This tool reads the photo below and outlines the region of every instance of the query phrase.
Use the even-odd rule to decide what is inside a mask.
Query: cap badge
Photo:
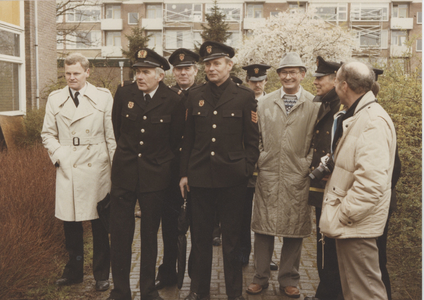
[[[185,57],[185,55],[186,54],[183,53],[179,54],[179,57],[180,61],[183,61]]]
[[[254,68],[254,73],[257,74],[259,73],[259,68]]]
[[[134,106],[134,102],[130,101],[128,103],[128,108],[132,109]]]
[[[145,50],[140,50],[138,53],[138,58],[144,58],[142,59],[146,58],[147,54],[147,51]]]
[[[199,107],[203,107],[204,105],[204,100],[199,100]]]
[[[212,46],[210,45],[206,47],[206,50],[208,54],[211,54],[212,50]]]

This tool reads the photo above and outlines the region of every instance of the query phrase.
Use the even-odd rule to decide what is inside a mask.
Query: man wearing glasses
[[[258,174],[255,192],[255,202],[252,220],[252,229],[255,233],[254,250],[255,256],[254,260],[256,271],[252,283],[248,286],[247,293],[252,294],[258,294],[268,287],[270,275],[270,264],[273,253],[275,236],[283,238],[278,278],[281,292],[292,298],[300,298],[300,293],[298,287],[300,277],[299,268],[303,238],[309,236],[311,232],[311,208],[308,204],[309,180],[308,171],[312,158],[311,140],[319,106],[312,102],[314,96],[303,89],[300,84],[305,77],[306,67],[297,53],[291,52],[284,55],[277,70],[281,82],[282,88],[263,97],[258,105],[258,122],[260,134],[259,144],[260,156],[257,163],[258,169]]]

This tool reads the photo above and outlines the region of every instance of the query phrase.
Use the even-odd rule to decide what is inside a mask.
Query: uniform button
[[[75,168],[78,166],[75,164],[72,166]]]
[[[145,143],[142,141],[140,141],[140,145],[143,145]]]
[[[143,120],[146,120],[147,118],[147,116],[143,116]]]
[[[325,154],[325,152],[326,151],[322,150],[322,153]]]
[[[212,127],[213,128],[215,129],[217,126],[216,124],[213,124]]]
[[[319,132],[319,130],[316,130],[316,134],[320,133]]]
[[[317,152],[317,149],[314,149],[314,152]]]
[[[212,138],[212,142],[215,142],[217,140],[214,138]]]
[[[87,128],[86,133],[89,133],[89,130]]]
[[[160,122],[163,123],[163,119],[160,119]]]
[[[311,166],[311,170],[314,170],[316,168],[312,167]]]
[[[183,136],[180,138],[183,139],[185,137]]]
[[[234,113],[231,113],[231,116],[234,116]]]
[[[214,150],[213,152],[212,150],[211,155],[214,156],[215,154]]]
[[[129,116],[127,113],[126,115],[127,119]]]
[[[93,165],[90,163],[88,163],[88,167],[91,167]]]
[[[73,130],[72,135],[75,135],[77,133],[74,131]]]
[[[330,134],[328,130],[326,133],[326,134]]]
[[[138,157],[142,157],[142,154],[140,153],[139,152]]]
[[[87,146],[87,150],[90,150],[90,146]]]
[[[182,148],[179,148],[180,153],[182,150]]]
[[[212,113],[215,115],[219,114],[218,113],[216,110]]]
[[[202,114],[200,113],[202,112],[198,112],[198,115]]]
[[[311,144],[313,148],[314,144],[314,143]]]
[[[141,133],[144,133],[145,131],[145,129],[141,129]]]
[[[76,147],[73,147],[73,151],[76,151]]]

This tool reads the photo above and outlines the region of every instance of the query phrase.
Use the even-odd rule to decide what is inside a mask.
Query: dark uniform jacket
[[[319,166],[322,156],[324,156],[328,153],[330,153],[331,143],[331,134],[334,116],[340,109],[340,100],[336,93],[336,92],[334,87],[332,90],[322,97],[319,101],[323,102],[320,106],[311,145],[314,150],[311,166],[311,170],[313,170]],[[318,207],[322,207],[323,194],[326,183],[326,181],[311,180],[310,185],[308,204]]]
[[[112,184],[131,191],[135,191],[138,184],[139,192],[151,192],[166,189],[170,183],[171,171],[171,162],[177,153],[184,127],[184,118],[185,108],[180,96],[161,81],[157,90],[150,102],[146,104],[143,97],[143,92],[139,90],[136,83],[118,88],[115,96],[112,114],[112,119],[117,146],[112,165]]]
[[[231,81],[215,105],[210,85],[213,83],[208,82],[191,89],[188,98],[188,108],[186,114],[187,119],[183,142],[180,173],[181,177],[188,176],[188,182],[189,186],[213,188],[236,186],[247,180],[253,173],[255,164],[259,156],[258,143],[259,136],[256,112],[256,101],[253,91],[243,86],[238,85]]]

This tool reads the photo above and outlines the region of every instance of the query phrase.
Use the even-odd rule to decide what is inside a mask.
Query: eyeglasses
[[[280,70],[279,75],[284,78],[288,76],[286,75],[290,75],[290,77],[294,77],[301,72],[297,71],[288,71],[290,72],[285,71],[281,71]]]

